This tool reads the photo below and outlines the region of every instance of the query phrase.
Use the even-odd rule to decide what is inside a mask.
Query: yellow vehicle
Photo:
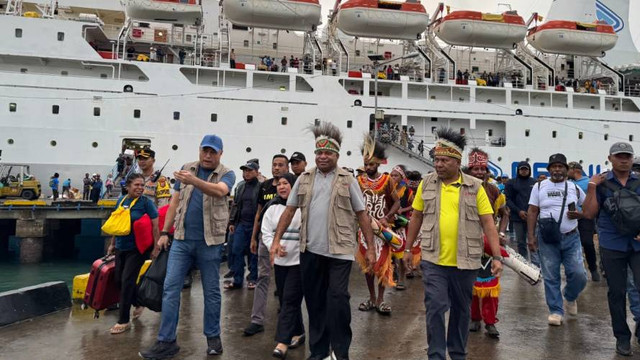
[[[28,200],[38,199],[41,194],[41,184],[34,176],[30,175],[30,169],[28,165],[20,164],[14,164],[0,163],[0,198],[15,197],[19,197]]]

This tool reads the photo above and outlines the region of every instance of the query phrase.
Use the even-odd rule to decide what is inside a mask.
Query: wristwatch
[[[169,234],[169,232],[167,231],[161,231],[160,234],[162,236],[168,236]]]
[[[506,237],[506,234],[503,232],[499,232],[499,235],[503,237]]]
[[[493,256],[493,260],[495,260],[499,261],[504,264],[504,257],[500,255],[501,256]]]

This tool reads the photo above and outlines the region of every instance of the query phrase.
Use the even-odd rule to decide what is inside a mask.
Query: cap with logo
[[[139,151],[136,157],[138,158],[142,158],[146,159],[151,158],[155,158],[155,151],[146,148]]]
[[[559,163],[563,165],[568,168],[569,168],[565,154],[558,153],[550,156],[549,159],[547,169],[548,169],[554,164]]]
[[[203,148],[208,147],[213,149],[214,151],[219,152],[223,150],[223,143],[221,138],[216,135],[205,135],[201,142],[200,147]]]
[[[625,154],[629,154],[634,155],[633,147],[629,144],[624,142],[618,142],[614,144],[613,144],[610,149],[610,155]]]
[[[241,166],[240,169],[243,170],[258,170],[259,168],[259,164],[256,162],[251,160],[255,160],[256,159],[252,159],[248,161],[247,162],[247,163]]]
[[[305,161],[306,163],[306,157],[300,152],[295,152],[291,155],[290,160],[290,162]]]

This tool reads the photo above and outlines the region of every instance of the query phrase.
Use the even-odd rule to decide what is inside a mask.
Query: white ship
[[[423,140],[427,150],[434,142],[433,130],[446,125],[467,134],[470,145],[484,147],[491,155],[491,169],[496,175],[511,174],[517,161],[529,160],[536,175],[545,172],[549,154],[562,151],[571,160],[581,162],[587,175],[607,169],[607,149],[616,141],[629,141],[640,151],[640,101],[636,66],[640,61],[629,28],[629,2],[625,0],[555,1],[547,19],[535,14],[524,24],[511,12],[491,14],[442,6],[427,10],[417,1],[351,0],[336,6],[320,31],[320,4],[313,0],[141,0],[39,0],[0,0],[0,131],[0,161],[28,164],[41,181],[56,172],[78,184],[84,173],[111,173],[117,156],[126,148],[149,145],[157,152],[158,165],[170,158],[169,171],[196,158],[198,144],[204,134],[217,133],[224,141],[223,163],[236,168],[250,158],[260,158],[266,175],[271,155],[302,151],[313,164],[313,142],[306,128],[317,121],[331,121],[342,129],[345,137],[339,165],[355,168],[361,165],[360,146],[364,133],[374,129],[374,122],[415,129],[413,151],[391,146],[390,164],[402,163],[426,173],[428,162],[416,154],[415,144]],[[377,79],[360,69],[370,63],[366,56],[380,54],[403,67],[397,80]],[[555,87],[556,77],[589,79],[601,86],[590,93]],[[287,72],[262,71],[259,56],[271,55],[279,66],[282,56],[299,58],[299,68],[288,67]],[[467,69],[479,78],[484,71],[502,73],[495,86],[479,86],[483,80],[459,81],[456,74]],[[396,41],[365,40],[386,35]],[[495,31],[506,31],[505,36],[495,36]],[[490,46],[495,49],[473,48],[469,46]],[[235,69],[229,65],[235,55]]]

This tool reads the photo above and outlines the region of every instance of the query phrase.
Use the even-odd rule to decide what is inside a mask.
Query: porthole
[[[251,147],[247,147],[246,150],[247,154],[248,153],[252,151]]]
[[[178,150],[178,146],[174,144],[173,146],[172,144],[172,150]]]
[[[283,148],[280,150],[281,154],[285,154],[286,153],[286,149]]]
[[[609,165],[609,161],[605,161],[605,165]]]
[[[362,106],[362,101],[360,100],[355,100],[354,102],[354,106]]]
[[[7,142],[9,145],[13,145],[14,143],[14,139],[11,139],[11,138],[7,140]]]
[[[352,152],[351,151],[347,151],[346,155],[347,153],[347,156],[350,156]]]
[[[97,143],[99,142],[93,142],[92,145],[93,148],[97,148],[99,144]]]
[[[582,164],[585,162],[583,160],[579,160],[579,163]]]
[[[15,103],[10,103],[9,106],[9,111],[12,112],[16,112],[17,110],[17,104]]]
[[[497,159],[498,161],[502,161],[502,157],[498,157]]]
[[[51,146],[54,147],[57,145],[57,141],[53,140],[51,140],[50,143]]]
[[[64,70],[62,72],[61,70],[61,75],[64,76],[68,76],[68,71]]]
[[[130,85],[125,85],[123,89],[123,92],[129,93],[133,92],[133,87]]]

